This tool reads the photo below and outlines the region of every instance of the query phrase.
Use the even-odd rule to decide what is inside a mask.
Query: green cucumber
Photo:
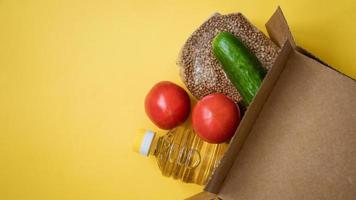
[[[226,32],[220,32],[214,39],[212,43],[212,49],[214,54],[221,64],[223,69],[230,80],[237,89],[242,97],[245,105],[248,106],[251,102],[256,94],[267,72],[262,66],[262,65],[253,53],[236,37],[230,33]]]

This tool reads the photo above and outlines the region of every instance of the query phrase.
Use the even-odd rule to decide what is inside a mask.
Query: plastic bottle
[[[164,135],[160,137],[153,131],[145,131],[138,136],[135,142],[134,150],[139,153],[145,156],[152,155],[156,157],[158,165],[163,175],[169,177],[182,180],[183,182],[194,183],[201,185],[205,185],[208,179],[220,161],[227,148],[228,144],[224,143],[220,144],[212,144],[201,140],[191,127],[185,124],[169,131]]]

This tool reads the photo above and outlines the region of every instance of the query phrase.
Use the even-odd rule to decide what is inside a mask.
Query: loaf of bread
[[[177,63],[180,68],[180,75],[184,84],[197,99],[200,99],[205,96],[212,93],[222,93],[228,96],[241,105],[241,97],[237,90],[226,76],[218,61],[213,54],[211,44],[213,39],[219,32],[226,31],[231,33],[242,40],[242,41],[260,61],[265,69],[269,69],[278,55],[279,49],[268,37],[253,25],[240,13],[238,13],[223,15],[217,13],[212,16],[197,29],[188,39],[181,50]]]

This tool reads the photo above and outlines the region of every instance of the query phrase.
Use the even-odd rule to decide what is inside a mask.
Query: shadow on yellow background
[[[50,1],[46,0],[20,1],[0,0],[0,199],[9,200],[26,200],[135,199],[182,199],[200,191],[201,187],[182,183],[161,176],[154,160],[142,157],[132,152],[131,143],[137,130],[141,128],[151,128],[157,130],[145,115],[143,107],[144,96],[153,84],[161,80],[170,80],[181,84],[175,63],[178,52],[186,39],[194,29],[216,10],[224,13],[242,11],[252,22],[265,31],[264,24],[276,9],[277,5],[281,5],[298,43],[341,71],[356,79],[356,68],[354,63],[356,47],[356,12],[356,5],[351,1],[245,1],[232,0],[216,1],[103,1]]]

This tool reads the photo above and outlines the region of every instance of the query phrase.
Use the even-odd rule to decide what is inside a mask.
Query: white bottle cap
[[[134,151],[140,153],[141,155],[148,156],[150,151],[151,146],[153,142],[155,135],[156,134],[152,131],[148,130],[142,134],[142,133],[136,136],[138,137],[135,140],[134,147]]]

